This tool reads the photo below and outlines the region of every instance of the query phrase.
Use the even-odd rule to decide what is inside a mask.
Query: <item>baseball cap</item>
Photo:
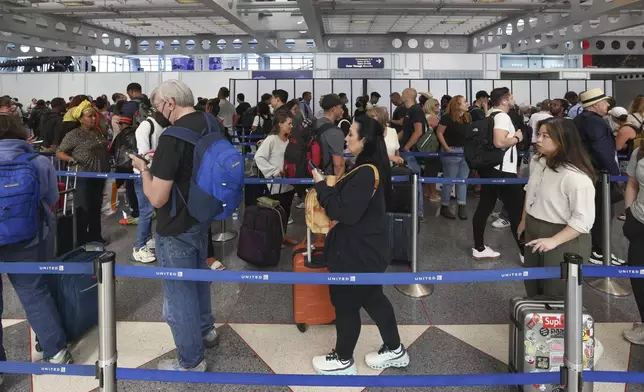
[[[485,98],[489,98],[489,94],[486,91],[482,90],[476,93],[476,99]]]
[[[321,106],[323,110],[327,111],[331,109],[336,106],[342,106],[343,104],[342,100],[340,99],[338,95],[334,94],[328,94],[323,97],[323,98],[321,102]]]
[[[610,115],[616,118],[625,117],[629,116],[628,115],[628,111],[625,108],[617,106],[617,107],[612,108],[609,112]]]

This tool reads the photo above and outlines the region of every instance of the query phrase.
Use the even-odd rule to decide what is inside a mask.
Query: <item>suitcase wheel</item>
[[[35,350],[38,352],[43,352],[43,350],[39,342],[37,342],[35,346]]]
[[[297,326],[298,330],[302,333],[306,332],[308,328],[307,324],[303,323],[298,323]]]

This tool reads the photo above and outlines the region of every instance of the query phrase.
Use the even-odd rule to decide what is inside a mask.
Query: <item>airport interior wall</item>
[[[150,92],[165,80],[172,79],[181,79],[193,90],[195,97],[214,97],[221,86],[230,86],[232,96],[240,92],[245,94],[247,102],[256,102],[261,94],[279,88],[286,90],[290,97],[300,96],[305,91],[312,91],[314,98],[313,109],[317,111],[317,102],[320,96],[329,93],[346,93],[351,103],[360,94],[378,91],[382,96],[380,104],[390,106],[389,93],[399,91],[411,86],[419,91],[430,92],[437,97],[447,94],[452,96],[460,94],[471,100],[478,90],[489,91],[495,87],[506,86],[512,89],[518,104],[535,104],[546,98],[562,97],[569,90],[580,92],[593,87],[600,87],[609,95],[613,94],[613,80],[518,80],[464,79],[367,79],[363,78],[349,79],[295,79],[257,80],[249,79],[250,75],[249,71],[190,71],[186,72],[133,72],[109,73],[0,73],[0,93],[18,97],[23,103],[33,98],[50,99],[57,96],[65,98],[79,94],[88,94],[94,97],[103,94],[110,95],[115,92],[124,92],[127,85],[133,81],[141,84],[144,92]]]

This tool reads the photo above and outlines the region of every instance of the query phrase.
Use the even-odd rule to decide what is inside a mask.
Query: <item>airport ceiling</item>
[[[6,55],[3,43],[13,43],[15,47],[30,46],[67,53],[176,54],[342,52],[386,53],[397,52],[447,53],[491,52],[496,53],[533,53],[644,54],[644,0],[330,0],[271,0],[267,1],[227,0],[0,0],[0,55]]]

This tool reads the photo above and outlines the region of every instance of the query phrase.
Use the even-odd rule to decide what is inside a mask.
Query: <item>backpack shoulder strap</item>
[[[338,183],[342,181],[359,170],[360,168],[364,167],[368,167],[372,169],[374,173],[375,178],[374,187],[374,194],[377,189],[379,185],[380,182],[379,173],[378,169],[372,164],[365,164],[358,166],[349,172],[344,175],[338,182]]]
[[[39,156],[39,155],[40,154],[36,153],[26,152],[28,153],[23,153],[19,155],[14,159],[18,162],[20,162],[25,163],[30,162]]]
[[[171,136],[189,143],[195,146],[201,137],[202,136],[189,129],[183,127],[179,127],[171,126],[162,134],[165,136]]]

